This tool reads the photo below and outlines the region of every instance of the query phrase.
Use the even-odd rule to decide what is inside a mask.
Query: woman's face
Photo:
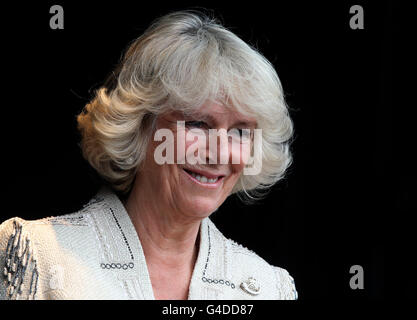
[[[137,178],[149,188],[159,203],[168,203],[169,207],[190,217],[202,218],[208,216],[220,206],[230,194],[232,190],[242,173],[250,151],[252,141],[251,136],[245,129],[256,129],[256,119],[242,115],[231,109],[217,103],[207,102],[201,108],[191,115],[186,116],[181,112],[171,112],[158,116],[155,133],[159,131],[159,136],[154,134],[148,146],[148,150],[143,169],[139,171]],[[162,164],[161,158],[167,162]]]

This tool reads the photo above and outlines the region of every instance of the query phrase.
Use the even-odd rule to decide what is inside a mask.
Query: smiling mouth
[[[224,176],[220,175],[216,177],[210,178],[199,173],[194,172],[190,170],[183,168],[184,171],[190,176],[199,182],[205,184],[216,184],[216,183],[224,178]]]

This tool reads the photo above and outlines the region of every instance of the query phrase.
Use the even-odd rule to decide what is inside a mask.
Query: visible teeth
[[[193,172],[189,172],[191,175],[192,176],[198,180],[199,181],[203,183],[213,183],[217,182],[218,178],[215,178],[211,179],[201,175],[196,174]]]

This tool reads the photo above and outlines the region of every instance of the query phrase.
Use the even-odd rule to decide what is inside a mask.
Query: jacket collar
[[[226,246],[223,235],[219,232],[209,218],[205,218],[201,221],[199,233],[199,250],[196,262],[194,268],[189,288],[189,299],[218,299],[223,297],[225,290],[231,290],[235,289],[235,284],[229,279],[228,268],[226,264]],[[119,273],[118,279],[136,277],[138,281],[134,282],[140,287],[138,298],[153,300],[154,296],[151,282],[143,250],[135,228],[123,204],[115,193],[108,186],[103,186],[94,197],[95,201],[103,201],[106,205],[106,214],[102,215],[106,221],[97,222],[109,224],[113,234],[119,234],[119,241],[112,246],[110,250],[117,251],[113,253],[119,255],[122,250],[125,259],[134,264],[134,268],[129,272]],[[124,250],[120,248],[124,246]]]

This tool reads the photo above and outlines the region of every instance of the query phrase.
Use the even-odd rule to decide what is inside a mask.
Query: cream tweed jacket
[[[29,221],[16,217],[3,222],[0,226],[0,266],[2,274],[0,284],[0,299],[78,299],[155,299],[143,251],[135,229],[128,214],[119,198],[110,188],[103,186],[95,196],[79,211],[71,214]],[[189,299],[298,299],[293,279],[285,269],[272,266],[253,252],[224,237],[208,217],[201,221],[199,251],[189,287]]]

